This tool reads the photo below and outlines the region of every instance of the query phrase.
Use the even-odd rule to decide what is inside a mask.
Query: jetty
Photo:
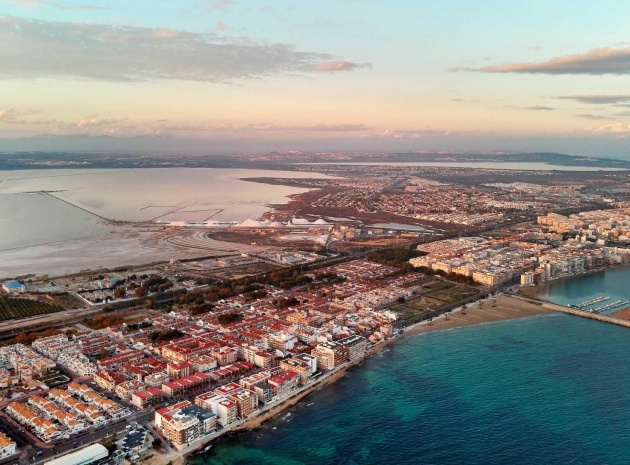
[[[573,315],[591,319],[630,328],[630,320],[624,320],[601,314],[578,309],[545,302],[541,305],[545,308],[556,311]]]
[[[602,302],[609,300],[611,298],[608,296],[600,296],[583,302],[575,306],[575,307],[580,308],[588,307],[589,306]]]
[[[599,307],[588,311],[596,313],[601,313],[607,310],[619,307],[627,304],[630,303],[629,301],[625,300],[619,300]]]

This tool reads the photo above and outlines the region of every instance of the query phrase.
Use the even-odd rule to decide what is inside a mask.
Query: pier
[[[601,313],[604,311],[622,306],[627,304],[630,303],[629,301],[623,300],[619,300],[590,310],[588,311],[596,313]]]
[[[551,303],[543,303],[542,306],[551,310],[591,319],[630,328],[630,321],[616,318],[600,314],[563,306]]]
[[[576,306],[578,308],[582,308],[590,306],[610,299],[610,297],[606,296],[601,296],[581,303]]]

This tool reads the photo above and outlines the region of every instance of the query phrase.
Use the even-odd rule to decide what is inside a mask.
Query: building
[[[265,381],[261,381],[252,386],[253,391],[256,393],[259,402],[265,404],[272,402],[276,393],[274,387]]]
[[[17,451],[16,443],[3,432],[0,431],[0,460],[13,455],[18,452]]]
[[[306,385],[311,380],[313,373],[311,364],[304,361],[295,357],[285,360],[281,361],[280,366],[283,370],[296,372],[299,376],[301,385]]]
[[[146,389],[145,388],[145,384],[135,379],[133,380],[126,381],[116,386],[115,392],[118,397],[123,400],[129,400],[134,392]]]
[[[318,344],[316,348],[310,353],[317,358],[318,368],[322,369],[331,370],[348,361],[348,348],[341,344],[332,341],[330,342],[325,342]]]
[[[145,385],[149,387],[161,387],[161,385],[170,381],[169,375],[164,372],[157,372],[146,376],[144,380]]]
[[[258,398],[256,393],[252,391],[248,390],[241,390],[229,396],[230,400],[231,400],[237,404],[238,415],[242,418],[246,418],[258,409]]]
[[[238,414],[238,407],[236,403],[228,399],[226,399],[217,403],[217,410],[218,422],[224,427],[227,425],[236,421]]]
[[[94,374],[94,380],[98,386],[105,390],[109,391],[113,391],[118,385],[123,383],[128,380],[123,376],[109,370],[101,370]]]
[[[145,390],[137,391],[131,395],[131,400],[132,404],[140,408],[145,408],[149,406],[154,405],[160,402],[164,399],[164,393],[159,389],[155,387],[149,387]]]
[[[172,407],[168,407],[161,409],[156,412],[156,425],[157,423],[158,412],[160,417],[160,425],[164,434],[172,443],[175,447],[180,448],[184,447],[215,431],[216,431],[217,420],[216,416],[213,412],[186,401]]]
[[[2,288],[5,292],[9,293],[16,292],[25,292],[25,285],[17,281],[6,281],[2,283]]]
[[[147,430],[138,426],[127,431],[123,438],[116,442],[117,448],[118,450],[122,451],[127,458],[133,461],[137,460],[140,456],[150,448],[152,444],[152,436]]]
[[[162,385],[162,390],[166,396],[172,397],[184,394],[188,394],[209,384],[210,378],[206,373],[196,373],[185,377],[169,382]]]
[[[237,361],[238,357],[238,351],[231,347],[222,347],[213,353],[213,355],[217,360],[219,365],[223,366],[231,364]]]
[[[355,335],[337,341],[337,343],[342,345],[346,347],[348,351],[348,358],[350,362],[364,358],[367,350],[367,339],[364,337]]]
[[[191,363],[193,372],[209,372],[217,367],[217,360],[213,357],[209,355],[205,354],[200,354],[190,358],[189,361]]]
[[[174,380],[187,377],[191,374],[192,364],[188,362],[184,361],[175,361],[167,364],[167,373],[170,379]]]
[[[44,463],[46,465],[85,465],[93,463],[108,457],[108,451],[103,445],[96,443],[72,453]]]
[[[298,385],[300,378],[296,372],[292,371],[283,371],[271,377],[267,382],[274,390],[278,398],[282,398],[285,397],[298,388]]]

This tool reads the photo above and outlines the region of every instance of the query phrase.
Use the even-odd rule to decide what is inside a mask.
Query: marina
[[[597,313],[601,313],[608,310],[623,306],[623,305],[627,305],[630,301],[624,300],[620,300],[613,302],[593,309],[589,309],[589,312]]]
[[[595,304],[609,300],[611,298],[608,296],[600,296],[593,299],[587,300],[575,306],[578,308],[583,308],[591,306]]]

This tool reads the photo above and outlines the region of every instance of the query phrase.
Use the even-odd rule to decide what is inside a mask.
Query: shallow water
[[[82,170],[40,170],[0,171],[0,250],[86,236],[106,231],[102,218],[130,221],[144,221],[153,219],[199,221],[209,219],[235,221],[256,218],[269,209],[268,204],[286,203],[288,195],[305,192],[306,189],[244,181],[239,178],[271,177],[282,178],[320,178],[326,176],[315,173],[308,173],[262,170],[197,168],[165,168],[161,169]],[[50,195],[32,193],[46,190]]]

